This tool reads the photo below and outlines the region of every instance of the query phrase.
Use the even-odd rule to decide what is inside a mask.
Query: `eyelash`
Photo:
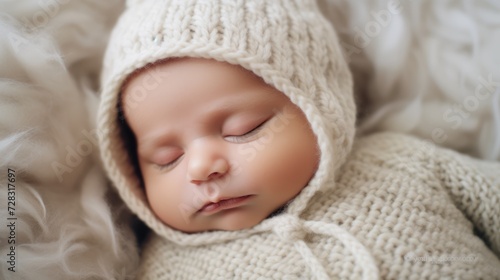
[[[230,138],[232,142],[238,143],[242,143],[244,142],[249,138],[261,130],[268,120],[266,120],[264,121],[249,131],[241,135],[238,135],[226,136],[226,138]]]
[[[169,169],[175,166],[175,164],[177,164],[183,156],[184,155],[181,155],[174,160],[168,163],[163,165],[157,164],[156,163],[156,167],[161,171],[164,171],[165,169]]]
[[[241,135],[227,136],[225,137],[227,138],[231,138],[231,141],[237,143],[244,143],[247,139],[255,134],[260,131],[267,122],[269,120],[266,120],[261,123],[249,131]],[[183,156],[184,155],[181,155],[174,160],[166,164],[162,165],[156,164],[157,168],[161,171],[172,168],[173,167],[178,163]]]

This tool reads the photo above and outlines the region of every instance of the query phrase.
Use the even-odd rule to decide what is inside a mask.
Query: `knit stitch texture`
[[[168,1],[136,0],[131,2],[113,32],[107,52],[103,72],[103,89],[99,114],[99,140],[102,158],[108,174],[127,206],[154,231],[146,243],[140,275],[141,279],[242,279],[269,278],[279,279],[340,278],[368,279],[435,278],[492,278],[500,274],[499,251],[500,205],[499,182],[492,179],[500,166],[490,163],[480,164],[491,172],[483,173],[474,166],[473,160],[401,135],[381,135],[359,140],[353,152],[355,113],[352,91],[352,80],[332,27],[321,15],[313,0],[172,0]],[[252,228],[238,231],[215,231],[187,234],[174,230],[161,222],[149,207],[143,190],[128,157],[128,152],[120,136],[118,101],[123,82],[134,72],[147,68],[153,63],[175,57],[201,57],[239,65],[249,70],[283,93],[303,111],[317,139],[320,152],[319,167],[312,180],[287,206],[281,214],[267,219]],[[424,257],[441,258],[470,258],[462,261],[424,261]],[[137,92],[137,102],[144,96]]]
[[[320,13],[314,1],[306,0],[277,0],[273,1],[253,0],[220,1],[216,0],[177,0],[163,1],[146,0],[129,2],[129,6],[119,20],[111,36],[105,59],[102,78],[103,88],[98,118],[98,126],[101,155],[107,172],[125,202],[148,226],[159,234],[180,244],[200,243],[197,238],[174,231],[157,219],[149,207],[143,190],[131,164],[124,142],[120,137],[120,126],[118,118],[118,100],[123,83],[135,70],[147,68],[152,63],[172,57],[197,57],[213,59],[241,66],[251,71],[288,96],[290,100],[301,108],[315,133],[321,153],[320,163],[315,177],[287,209],[288,213],[298,215],[306,206],[308,200],[328,182],[334,180],[335,171],[341,166],[350,150],[354,136],[355,112],[352,90],[352,79],[332,26]],[[134,91],[133,95],[139,103],[145,93]],[[236,234],[227,232],[227,237]]]
[[[473,159],[450,150],[439,148],[430,143],[400,134],[382,133],[357,140],[346,163],[340,170],[338,180],[326,191],[317,193],[311,200],[306,210],[298,217],[285,214],[268,220],[259,232],[234,240],[216,239],[194,246],[179,245],[153,234],[146,245],[139,279],[259,279],[375,279],[497,279],[500,274],[500,180],[493,181],[478,168]],[[500,170],[500,163],[484,162],[480,167]]]

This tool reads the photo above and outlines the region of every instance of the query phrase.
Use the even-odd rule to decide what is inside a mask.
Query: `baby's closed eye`
[[[265,125],[269,120],[270,119],[267,119],[263,121],[253,125],[248,129],[244,129],[244,132],[232,134],[224,136],[224,140],[225,139],[230,142],[239,143],[243,143],[249,141],[251,141],[253,136],[254,136],[259,132],[260,132]]]

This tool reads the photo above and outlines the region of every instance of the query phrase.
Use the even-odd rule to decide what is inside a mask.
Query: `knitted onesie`
[[[103,87],[98,119],[99,142],[103,161],[109,176],[127,206],[153,230],[144,248],[139,275],[140,279],[368,279],[417,279],[428,278],[493,279],[500,274],[500,164],[475,161],[459,154],[407,136],[386,133],[358,139],[354,137],[355,111],[352,92],[352,80],[333,28],[322,16],[314,1],[308,0],[137,0],[130,1],[113,32],[105,58],[102,81]],[[218,60],[246,68],[283,93],[304,112],[318,141],[320,156],[318,169],[309,184],[278,214],[249,229],[234,231],[213,231],[188,234],[175,230],[162,223],[151,210],[121,136],[118,103],[123,83],[133,72],[157,61],[174,57],[198,57]]]

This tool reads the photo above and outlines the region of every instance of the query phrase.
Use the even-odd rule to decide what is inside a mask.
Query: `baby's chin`
[[[265,217],[242,215],[237,215],[237,213],[224,213],[224,216],[218,217],[207,223],[202,223],[187,225],[185,227],[176,229],[186,233],[197,233],[211,231],[235,231],[249,229],[257,225],[265,219],[267,218]]]
[[[205,232],[216,231],[236,231],[248,229],[253,227],[258,224],[260,223],[258,222],[252,223],[239,221],[241,222],[234,223],[230,223],[218,226],[211,226],[192,228],[190,228],[176,229],[185,233],[192,234]]]

